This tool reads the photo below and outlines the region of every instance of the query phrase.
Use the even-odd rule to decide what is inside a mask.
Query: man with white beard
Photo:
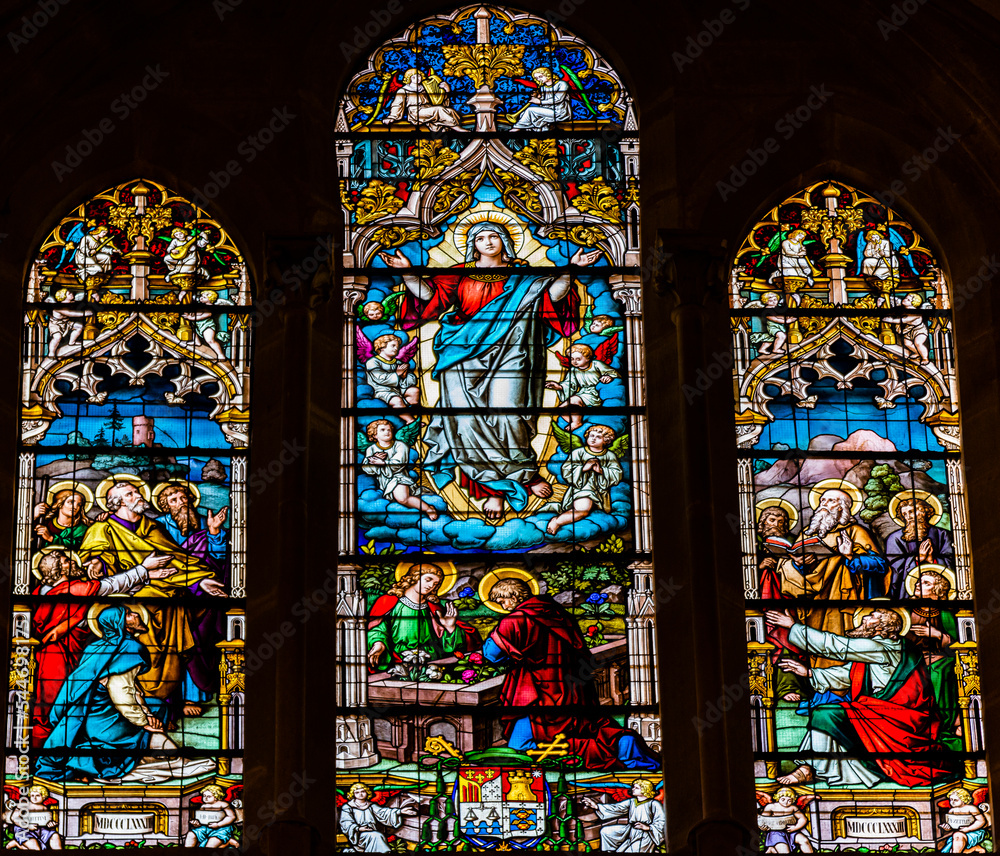
[[[820,780],[830,787],[870,788],[887,779],[905,787],[926,787],[938,779],[954,776],[953,765],[941,757],[945,749],[939,742],[942,725],[931,683],[920,653],[901,638],[907,624],[902,610],[875,608],[861,619],[858,627],[842,635],[820,632],[797,621],[790,613],[767,609],[765,618],[770,626],[787,628],[790,641],[800,649],[820,652],[838,665],[826,668],[811,668],[795,660],[780,660],[779,667],[809,679],[816,693],[835,700],[809,707],[808,726],[793,773],[776,778],[780,784],[797,785]]]
[[[97,558],[105,575],[119,574],[145,562],[151,555],[169,560],[155,564],[174,570],[170,576],[160,579],[151,579],[133,594],[137,597],[155,597],[168,598],[202,594],[218,596],[224,595],[224,589],[205,562],[174,542],[161,526],[145,515],[150,506],[140,488],[148,489],[142,480],[120,476],[106,491],[105,502],[110,515],[106,520],[95,522],[88,530],[79,550],[84,566]],[[151,666],[137,678],[146,698],[172,702],[176,710],[182,700],[178,698],[188,663],[200,655],[199,642],[203,635],[199,627],[205,611],[185,606],[165,605],[161,607],[149,605],[149,628],[136,638],[150,651]]]
[[[871,533],[853,519],[851,496],[843,490],[831,487],[821,494],[808,527],[803,533],[802,538],[817,538],[833,555],[794,554],[780,560],[776,569],[781,581],[782,594],[789,597],[806,597],[821,600],[859,600],[885,596],[888,566]],[[800,618],[810,626],[836,634],[843,634],[846,628],[845,616],[854,611],[850,608],[834,607],[801,611]],[[813,665],[825,665],[817,658]]]

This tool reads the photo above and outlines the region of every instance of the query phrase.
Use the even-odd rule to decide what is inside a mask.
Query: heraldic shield
[[[459,826],[464,836],[479,846],[493,850],[501,841],[509,841],[518,847],[530,847],[545,834],[550,795],[549,789],[541,769],[536,767],[509,768],[501,767],[465,767],[460,769],[456,784],[456,803],[459,819]]]

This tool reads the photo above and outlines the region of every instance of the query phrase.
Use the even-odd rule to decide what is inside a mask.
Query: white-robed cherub
[[[595,349],[585,344],[579,342],[571,346],[568,357],[556,354],[566,373],[561,383],[551,382],[546,383],[546,387],[560,392],[560,407],[600,407],[601,399],[597,389],[598,384],[609,383],[620,375],[607,364],[617,352],[617,337],[609,339]],[[572,410],[568,418],[571,432],[582,425],[582,414]]]
[[[362,470],[375,478],[384,496],[406,507],[425,512],[430,520],[436,520],[439,512],[418,497],[419,490],[416,479],[410,474],[409,448],[417,438],[421,425],[420,421],[413,422],[397,432],[392,423],[384,418],[368,423],[365,433],[357,432],[358,449],[364,452]]]
[[[562,466],[562,477],[569,486],[558,508],[559,513],[549,523],[547,527],[549,534],[555,535],[562,526],[579,521],[591,514],[595,506],[610,510],[610,488],[622,481],[623,471],[620,460],[628,451],[628,435],[617,437],[610,427],[603,425],[592,425],[584,433],[583,439],[561,428],[553,422],[552,429],[559,446],[569,456]]]
[[[415,338],[404,345],[395,334],[390,333],[379,336],[372,343],[362,330],[358,329],[356,334],[358,359],[364,365],[367,382],[372,386],[374,396],[392,407],[401,409],[419,404],[420,392],[417,379],[409,364],[414,357],[419,346],[419,339]],[[412,422],[417,418],[409,413],[401,413],[400,418],[406,422]]]

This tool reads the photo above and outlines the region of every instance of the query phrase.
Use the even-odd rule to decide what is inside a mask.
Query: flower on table
[[[478,665],[483,663],[483,655],[479,652],[473,652],[468,655],[467,659],[472,663]]]
[[[476,679],[477,675],[476,671],[473,669],[467,669],[462,672],[461,677],[462,681],[466,683],[471,683]]]

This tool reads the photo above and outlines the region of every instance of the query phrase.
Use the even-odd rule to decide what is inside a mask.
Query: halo
[[[939,499],[929,492],[915,489],[905,489],[895,494],[890,500],[888,507],[888,513],[892,520],[902,527],[906,526],[898,512],[899,505],[905,500],[916,499],[923,500],[932,507],[934,513],[929,520],[930,525],[936,524],[943,515],[944,509]]]
[[[911,624],[911,618],[908,610],[902,607],[883,606],[881,602],[884,599],[878,598],[873,598],[870,602],[876,604],[872,606],[865,606],[857,608],[853,615],[853,624],[854,628],[860,627],[862,619],[876,609],[881,609],[896,612],[902,618],[902,627],[898,635],[901,637],[906,635],[910,628]],[[884,601],[888,602],[888,597]]]
[[[106,511],[108,510],[106,499],[107,492],[116,484],[128,482],[136,486],[147,502],[151,500],[150,488],[146,482],[138,476],[130,474],[124,473],[108,477],[99,484],[96,491],[96,500],[99,506]]]
[[[103,634],[100,629],[97,618],[105,608],[114,604],[97,603],[92,605],[89,610],[87,616],[87,623],[90,630],[97,638],[102,638]],[[150,620],[150,615],[145,605],[138,603],[130,603],[126,605],[131,609],[139,613],[148,628]]]
[[[497,210],[487,210],[469,214],[457,223],[454,229],[454,242],[462,257],[466,256],[468,230],[473,226],[482,222],[489,222],[504,226],[515,246],[515,254],[519,255],[525,243],[524,228],[520,222],[512,216]]]
[[[506,614],[508,611],[495,602],[489,599],[489,593],[495,583],[503,579],[519,579],[526,583],[534,595],[538,595],[540,590],[538,580],[528,571],[520,568],[512,567],[504,567],[489,571],[481,580],[478,586],[478,592],[481,602],[494,612]]]
[[[944,566],[926,563],[917,566],[910,570],[905,578],[904,583],[906,591],[910,596],[914,596],[915,588],[920,576],[926,571],[932,571],[945,577],[950,582],[950,588],[948,599],[956,599],[958,594],[957,587],[957,579],[955,574],[951,569]]]
[[[158,510],[163,512],[167,511],[158,504],[158,496],[169,486],[173,485],[185,487],[191,492],[194,502],[193,507],[197,508],[201,499],[200,491],[194,483],[181,478],[172,478],[158,484],[152,491],[151,501]]]
[[[82,562],[78,553],[60,545],[54,545],[43,548],[34,555],[31,560],[31,572],[37,579],[41,580],[41,574],[39,567],[41,559],[45,554],[58,551],[68,553],[72,561],[75,562],[78,566],[82,566]]]
[[[779,507],[785,510],[789,518],[789,531],[793,530],[798,521],[799,514],[798,509],[787,500],[782,498],[771,497],[759,501],[755,506],[757,513],[756,519],[759,521],[760,515],[765,509],[773,507]]]
[[[814,510],[818,507],[821,495],[828,490],[834,489],[842,491],[848,494],[852,499],[851,512],[852,516],[857,514],[863,504],[863,499],[860,489],[854,484],[843,479],[835,478],[829,478],[816,483],[809,492],[809,504]]]
[[[440,596],[444,594],[452,588],[457,580],[458,572],[454,563],[439,561],[430,556],[426,561],[401,563],[397,565],[395,576],[397,582],[403,578],[410,570],[414,565],[423,564],[429,564],[440,568],[443,573],[443,577],[436,594]]]
[[[71,490],[83,496],[85,501],[84,512],[89,511],[93,506],[95,499],[94,494],[89,487],[84,484],[70,480],[65,480],[54,483],[50,486],[46,495],[46,504],[51,506],[56,494],[65,490]]]

